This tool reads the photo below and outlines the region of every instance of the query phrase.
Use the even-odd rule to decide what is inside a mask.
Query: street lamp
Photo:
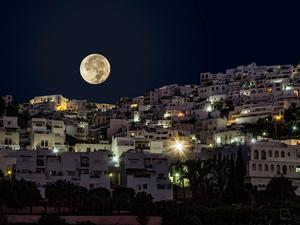
[[[179,160],[180,158],[185,156],[185,152],[188,147],[188,144],[184,141],[177,139],[176,138],[172,145],[171,143],[170,149],[171,147],[172,153],[173,153],[179,157]]]
[[[292,128],[293,131],[297,131],[297,129],[298,129],[296,125],[295,124]]]
[[[53,153],[57,154],[59,151],[55,146],[53,149]]]

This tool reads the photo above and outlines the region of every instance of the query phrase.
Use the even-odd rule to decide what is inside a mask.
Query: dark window
[[[264,150],[262,150],[261,154],[261,158],[262,160],[266,160],[266,151]]]
[[[259,154],[258,150],[255,150],[254,153],[254,159],[258,159],[259,158]]]

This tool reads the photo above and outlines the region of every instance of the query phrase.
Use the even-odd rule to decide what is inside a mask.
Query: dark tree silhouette
[[[137,221],[138,221],[140,225],[144,225],[148,224],[149,219],[148,215],[149,217],[151,210],[153,207],[153,197],[149,194],[145,192],[138,192],[133,200],[133,210],[132,208],[133,213],[137,216]]]
[[[266,188],[266,191],[269,196],[273,198],[280,199],[280,201],[291,200],[295,199],[296,195],[295,194],[295,188],[292,186],[291,181],[284,177],[275,177],[271,179]]]
[[[64,180],[59,180],[55,183],[51,184],[45,186],[45,196],[49,203],[50,204],[55,206],[58,207],[58,212],[60,213],[62,205],[63,206],[67,206],[74,210],[74,208],[77,208],[82,201],[83,196],[87,194],[87,189]]]
[[[16,208],[16,212],[18,212],[18,209],[29,206],[31,211],[33,205],[37,203],[41,198],[40,193],[35,184],[36,183],[29,182],[24,180],[6,179],[5,179],[0,181],[0,190],[1,210],[3,205],[3,204],[8,206],[10,207],[14,207]]]
[[[43,225],[67,225],[67,224],[64,219],[63,219],[57,215],[44,215],[39,219],[38,224]]]
[[[114,189],[112,193],[112,198],[115,210],[116,209],[119,213],[120,211],[121,210],[130,210],[132,201],[135,195],[135,193],[134,189],[130,188],[122,187],[118,187]]]

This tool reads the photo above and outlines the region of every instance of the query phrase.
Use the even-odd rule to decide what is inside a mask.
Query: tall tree
[[[133,212],[137,217],[137,221],[138,221],[140,225],[144,225],[148,224],[149,218],[148,216],[150,215],[151,211],[153,208],[153,198],[151,195],[151,194],[144,192],[138,192],[133,200]]]

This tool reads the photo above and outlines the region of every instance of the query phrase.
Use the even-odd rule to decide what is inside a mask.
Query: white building
[[[20,148],[19,139],[19,135],[18,118],[16,117],[12,117],[2,116],[4,117],[0,118],[0,149],[4,149],[19,150]]]
[[[46,149],[60,151],[64,151],[66,150],[65,141],[65,131],[66,129],[63,121],[55,120],[49,120],[42,118],[32,118],[29,122],[29,126],[28,128],[30,144],[29,149],[34,150],[41,148]]]
[[[169,167],[168,158],[161,154],[144,152],[142,151],[131,151],[123,154],[121,158],[121,185],[132,188],[137,192],[143,191],[151,194],[155,201],[172,200],[173,198],[173,192],[172,185],[169,179]]]
[[[296,188],[296,194],[300,195],[300,145],[288,145],[280,141],[269,140],[267,141],[260,141],[252,144],[251,147],[248,164],[247,165],[247,172],[246,182],[250,183],[259,190],[263,190],[272,178],[278,176],[283,176],[288,178]]]
[[[88,140],[89,130],[89,126],[88,122],[77,120],[70,120],[66,121],[66,134],[78,140],[84,141]]]
[[[93,144],[91,143],[78,143],[74,145],[74,151],[77,152],[89,152],[102,150],[106,150],[111,151],[111,144],[107,141],[100,141],[100,143]]]
[[[68,99],[64,97],[61,95],[48,95],[46,96],[37,96],[30,100],[30,106],[31,106],[29,110],[30,115],[34,115],[42,111],[46,112],[49,111],[63,111],[67,109],[67,107]]]
[[[41,150],[33,151],[21,150],[16,153],[9,153],[11,158],[16,158],[15,171],[14,171],[16,179],[26,179],[24,180],[35,182],[41,191],[42,195],[44,192],[44,185],[53,183],[59,180],[65,180],[89,189],[93,188],[102,187],[110,189],[110,184],[108,172],[108,151],[102,151],[82,153],[74,152],[54,153],[51,151]]]

